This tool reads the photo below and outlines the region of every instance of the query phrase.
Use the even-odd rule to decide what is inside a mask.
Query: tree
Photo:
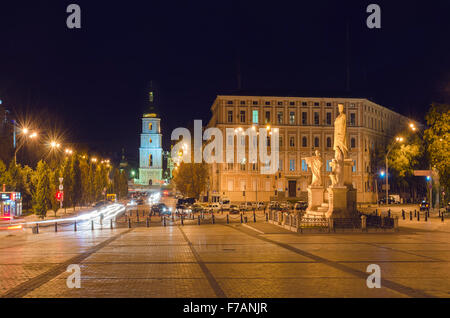
[[[7,178],[6,171],[7,173],[6,167],[3,161],[0,158],[0,187],[2,187],[4,183],[6,186]]]
[[[425,118],[429,128],[425,130],[424,135],[427,144],[427,148],[432,166],[437,169],[439,176],[439,182],[445,190],[447,202],[449,196],[448,194],[450,190],[450,110],[450,104],[441,104],[433,103]]]
[[[114,167],[113,180],[113,190],[115,194],[119,197],[120,195],[120,174],[119,169],[115,168]]]
[[[75,211],[76,205],[80,203],[82,199],[82,180],[80,164],[79,160],[77,155],[73,155],[71,159],[70,169],[71,187],[71,201],[73,205]]]
[[[63,180],[64,196],[63,205],[65,209],[72,206],[72,199],[73,195],[72,188],[71,163],[70,165],[71,162],[66,158],[63,165],[62,174]]]
[[[125,171],[124,170],[120,172],[120,174],[119,178],[120,184],[119,189],[120,187],[119,193],[119,197],[122,198],[126,198],[128,194],[128,179]]]
[[[200,194],[206,189],[206,185],[208,181],[208,168],[206,163],[186,163],[182,162],[178,168],[174,176],[173,180],[175,183],[178,190],[185,196],[199,198]]]
[[[90,184],[91,186],[89,171],[90,173],[90,168],[85,156],[82,156],[80,161],[81,179],[81,201],[85,206],[86,204],[91,203],[90,194]]]
[[[51,192],[50,185],[49,170],[48,166],[45,161],[40,160],[38,163],[36,171],[37,181],[37,185],[35,194],[33,199],[34,203],[33,207],[35,214],[39,215],[41,218],[45,218],[47,212],[51,207]]]

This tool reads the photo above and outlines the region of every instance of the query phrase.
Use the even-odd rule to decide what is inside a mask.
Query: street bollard
[[[137,223],[139,223],[139,215],[140,214],[136,213],[137,219]]]
[[[143,210],[143,212],[142,216],[145,217],[145,210]]]
[[[410,211],[410,221],[412,221],[412,211]]]
[[[266,222],[268,222],[268,213],[265,213],[266,217]]]
[[[166,218],[164,215],[163,220],[163,224],[165,228],[166,226]]]
[[[416,217],[417,212],[418,211],[414,210],[414,217]]]
[[[402,208],[402,219],[405,220],[405,212]]]
[[[172,220],[173,223],[174,221],[174,214],[171,214]]]
[[[256,215],[254,210],[253,217],[254,223],[256,223]]]
[[[91,222],[91,230],[94,230],[94,223],[92,219]]]
[[[240,217],[240,222],[243,223],[243,215],[241,212]]]
[[[113,229],[113,220],[111,217],[110,222],[110,229]]]
[[[181,224],[183,227],[184,223],[184,215],[181,215]]]
[[[36,234],[39,234],[39,225],[37,222],[36,227]]]
[[[78,231],[77,230],[77,223],[75,219],[74,226],[74,232]]]
[[[212,224],[215,224],[215,221],[214,214],[212,214]]]
[[[245,216],[244,219],[245,223],[247,223],[247,216]]]
[[[420,211],[418,211],[417,216],[417,221],[420,221]]]
[[[226,221],[227,224],[229,224],[229,214],[227,214]]]
[[[149,217],[147,217],[146,220],[146,226],[148,229],[149,225]]]
[[[429,221],[428,220],[428,213],[425,213],[425,222]]]
[[[391,216],[391,211],[389,208],[388,213],[388,218],[392,217]]]
[[[444,212],[442,212],[441,215],[441,221],[444,222]]]
[[[128,228],[131,228],[131,220],[132,219],[128,218]]]
[[[58,232],[58,228],[57,223],[56,221],[54,225],[55,232]]]
[[[198,225],[200,225],[200,215],[198,215]]]

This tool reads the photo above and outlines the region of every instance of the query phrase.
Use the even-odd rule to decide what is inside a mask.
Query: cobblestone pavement
[[[49,232],[3,236],[0,242],[0,296],[7,297],[359,297],[450,297],[450,232],[445,230],[430,230],[426,228],[403,228],[397,233],[297,234],[263,222],[245,224],[223,224],[145,227],[114,229]],[[369,289],[366,285],[368,264],[378,264],[381,268],[381,289]],[[79,264],[81,269],[81,289],[69,289],[65,283],[70,274],[65,270],[69,264]]]

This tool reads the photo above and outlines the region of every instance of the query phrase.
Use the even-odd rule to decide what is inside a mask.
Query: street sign
[[[59,180],[60,183],[64,182],[63,181],[63,177],[60,177]]]
[[[59,185],[59,190],[63,190],[63,188],[64,188],[62,184]]]
[[[56,192],[55,197],[57,201],[61,201],[63,196],[63,193],[61,191],[57,191],[59,192]]]
[[[430,170],[414,170],[413,172],[414,176],[431,176],[431,174],[432,174]]]

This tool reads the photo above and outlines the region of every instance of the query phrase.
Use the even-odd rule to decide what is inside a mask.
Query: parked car
[[[282,209],[281,208],[280,203],[275,201],[271,201],[268,206],[269,210],[273,210],[277,211]]]
[[[261,210],[264,209],[265,205],[265,203],[263,202],[257,202],[256,204],[256,208],[257,210]]]
[[[163,214],[170,215],[171,213],[171,212],[169,208],[163,203],[160,203],[152,205],[151,210],[152,214],[165,215]]]
[[[196,203],[192,205],[190,210],[195,213],[195,212],[199,212],[203,211],[205,207],[202,204]]]
[[[210,204],[205,208],[206,212],[216,212],[220,211],[221,207],[219,203],[212,203]]]
[[[229,213],[232,214],[239,214],[240,210],[238,205],[234,204],[231,204],[229,209]]]
[[[300,211],[304,211],[306,210],[308,206],[308,202],[304,201],[297,201],[299,202],[295,203],[294,210],[298,212]]]
[[[422,201],[419,207],[419,210],[422,211],[428,211],[429,209],[429,204],[428,202],[424,200],[425,201]]]
[[[222,198],[221,203],[221,208],[224,210],[229,210],[230,208],[230,200],[227,198]]]
[[[253,210],[253,204],[250,202],[245,202],[241,203],[239,207],[241,211],[249,211]]]

